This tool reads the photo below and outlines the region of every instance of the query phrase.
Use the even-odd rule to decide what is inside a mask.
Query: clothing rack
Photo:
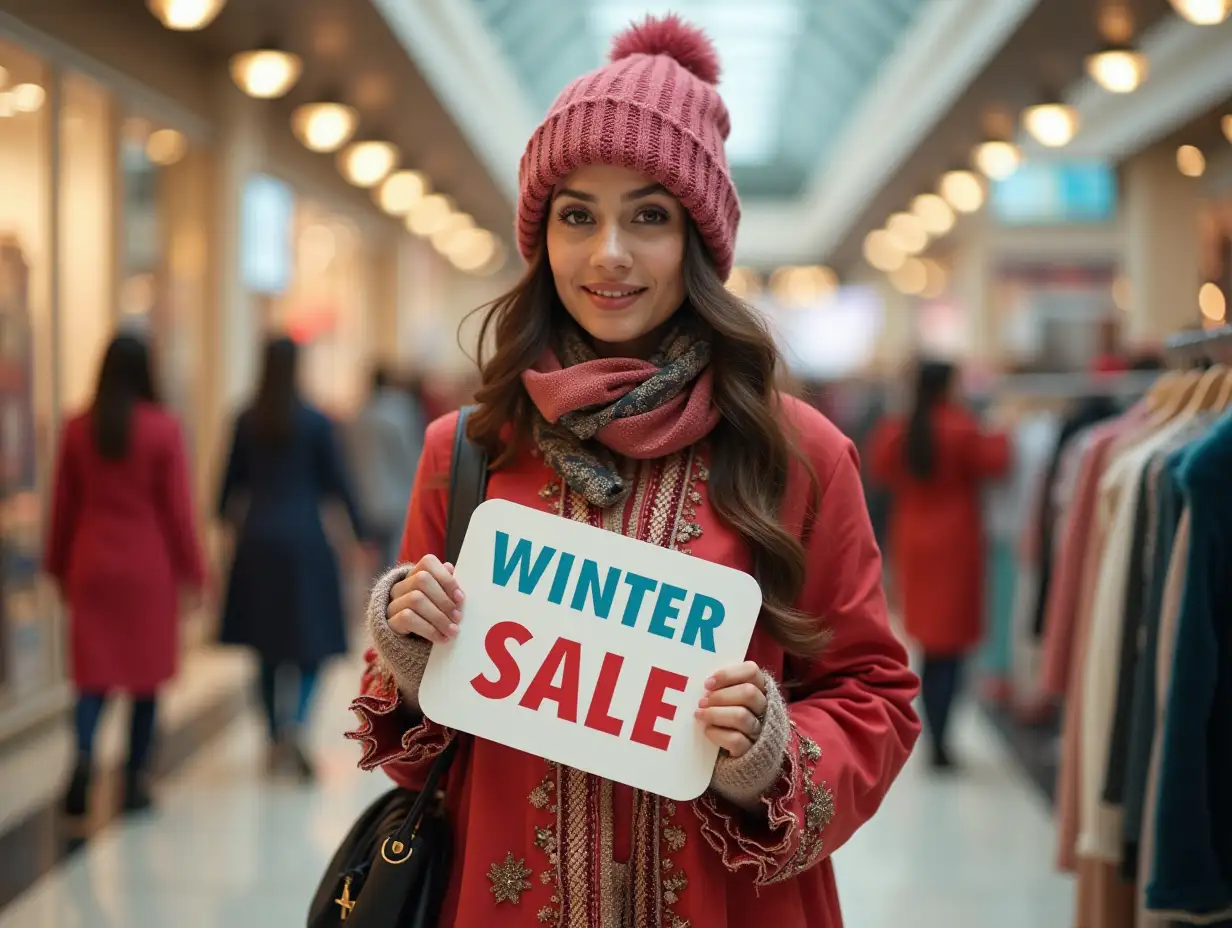
[[[1158,371],[1125,371],[1125,372],[1096,375],[1083,372],[1006,375],[985,386],[969,392],[974,397],[998,398],[1008,395],[1061,399],[1094,396],[1123,397],[1138,395],[1146,391],[1158,377]]]
[[[1165,353],[1170,366],[1192,366],[1193,364],[1213,360],[1212,355],[1216,353],[1225,356],[1232,353],[1232,325],[1212,329],[1181,332],[1169,337],[1165,344]]]

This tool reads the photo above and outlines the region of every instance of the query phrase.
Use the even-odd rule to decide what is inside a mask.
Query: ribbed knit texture
[[[554,187],[578,167],[597,164],[626,167],[657,181],[678,198],[694,220],[724,281],[731,272],[740,208],[723,145],[730,132],[729,114],[715,86],[688,70],[672,53],[694,67],[683,47],[680,53],[631,51],[640,45],[654,51],[680,43],[707,42],[698,32],[671,18],[651,21],[617,38],[614,47],[622,57],[574,81],[560,94],[531,139],[521,161],[517,236],[521,253],[529,260],[542,242],[542,229]]]
[[[371,594],[366,617],[373,644],[386,667],[392,674],[403,697],[409,705],[418,709],[418,692],[431,649],[431,642],[420,637],[400,635],[389,626],[387,612],[392,596],[393,587],[412,572],[414,565],[404,564],[393,568],[376,581]]]

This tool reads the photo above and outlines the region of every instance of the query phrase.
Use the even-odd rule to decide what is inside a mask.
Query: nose
[[[630,269],[632,262],[632,257],[620,224],[615,221],[602,225],[595,239],[591,259],[592,266],[610,272]]]

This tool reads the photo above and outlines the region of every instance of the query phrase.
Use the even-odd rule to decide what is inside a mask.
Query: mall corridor
[[[268,928],[303,924],[306,906],[332,850],[363,807],[388,786],[383,775],[359,773],[354,764],[359,750],[339,735],[353,723],[344,708],[355,683],[358,666],[342,664],[330,673],[311,742],[321,759],[318,786],[262,778],[266,755],[258,714],[248,710],[165,783],[159,797],[164,810],[157,817],[113,825],[0,913],[0,928]],[[972,705],[961,707],[955,740],[970,768],[960,780],[931,778],[921,756],[909,763],[882,812],[835,857],[846,923],[857,928],[987,926],[1033,928],[1064,925],[1073,905],[1072,883],[1050,865],[1054,836],[1044,796],[1025,777],[982,712]]]

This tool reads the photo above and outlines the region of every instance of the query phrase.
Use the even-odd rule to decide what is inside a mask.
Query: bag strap
[[[450,470],[447,511],[445,560],[456,564],[473,512],[485,498],[488,473],[487,454],[467,437],[467,421],[475,406],[460,409],[455,433]],[[434,800],[437,785],[448,770],[456,753],[460,736],[456,735],[435,760],[428,772],[421,790],[410,812],[400,828],[398,837],[406,843],[417,827],[428,802]]]

